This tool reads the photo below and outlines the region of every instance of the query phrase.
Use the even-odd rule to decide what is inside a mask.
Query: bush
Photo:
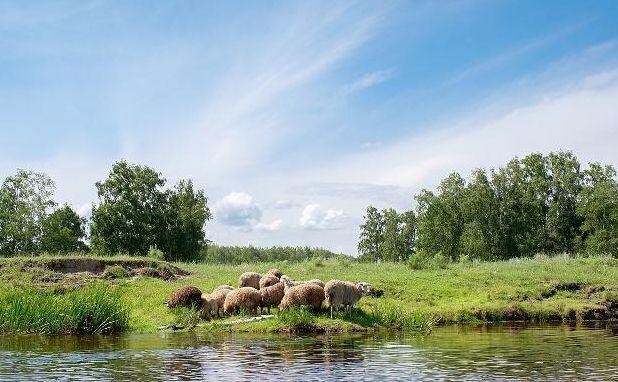
[[[165,256],[164,252],[159,249],[155,246],[151,246],[149,249],[147,256],[154,259],[159,260],[165,260]]]
[[[108,286],[97,284],[82,289],[71,291],[65,294],[57,295],[47,291],[30,288],[5,288],[0,291],[0,333],[6,333],[76,334],[105,334],[121,332],[126,329],[128,321],[128,311],[123,307],[119,294]]]
[[[112,279],[125,278],[130,276],[129,272],[122,266],[120,265],[114,265],[112,266],[108,266],[103,273],[102,276],[107,279]]]

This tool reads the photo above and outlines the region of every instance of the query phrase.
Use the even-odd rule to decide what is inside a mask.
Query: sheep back
[[[225,298],[224,305],[224,312],[227,314],[232,314],[242,309],[253,311],[261,304],[261,297],[260,293],[257,289],[250,287],[242,287],[229,292]]]
[[[318,310],[325,298],[324,289],[313,283],[307,283],[294,286],[288,289],[278,307],[283,310],[291,307],[302,306],[308,306],[316,310]]]
[[[244,272],[239,278],[239,288],[246,287],[251,287],[257,289],[259,289],[259,284],[261,277],[262,276],[258,273],[254,272]]]
[[[261,308],[278,306],[284,296],[284,285],[282,281],[277,283],[260,289],[259,292],[261,296]]]
[[[272,268],[266,273],[272,275],[280,279],[283,274],[280,270],[276,268]]]
[[[280,280],[279,278],[271,274],[267,274],[263,276],[262,276],[259,282],[259,289],[277,284]]]
[[[222,309],[223,309],[225,300],[227,296],[232,290],[226,288],[222,288],[220,289],[216,289],[210,294],[211,298],[215,301],[217,306],[216,310],[217,312]]]
[[[363,296],[361,292],[354,283],[346,281],[336,280],[330,280],[325,285],[324,289],[326,302],[330,306],[339,306],[343,305],[352,306]]]
[[[176,289],[171,293],[167,301],[167,305],[169,308],[182,307],[199,309],[203,306],[202,297],[202,292],[198,288],[191,286],[184,286]]]

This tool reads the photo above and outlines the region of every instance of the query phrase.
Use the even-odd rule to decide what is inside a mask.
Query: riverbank
[[[53,271],[46,267],[46,261],[54,258],[24,258],[4,259],[0,261],[0,279],[6,285],[19,285],[30,284],[40,289],[55,289],[61,294],[65,288],[81,288],[86,284],[99,284],[107,286],[119,295],[128,316],[126,330],[137,332],[155,332],[162,326],[176,325],[190,327],[199,324],[196,330],[207,331],[278,332],[295,329],[337,332],[372,330],[376,328],[401,328],[413,330],[425,330],[433,324],[514,321],[542,322],[560,320],[577,321],[618,319],[618,260],[604,257],[578,258],[559,256],[486,263],[451,264],[443,269],[413,270],[404,264],[365,264],[345,260],[319,260],[296,263],[283,262],[239,265],[185,264],[168,264],[148,259],[123,259],[137,262],[133,268],[122,261],[105,265],[99,273],[75,272],[65,269]],[[183,309],[170,310],[162,304],[174,288],[183,285],[194,285],[207,293],[220,284],[237,285],[238,276],[245,271],[264,272],[273,267],[277,267],[294,279],[319,278],[323,280],[338,279],[369,282],[372,286],[385,291],[381,298],[363,297],[352,315],[338,315],[333,321],[325,313],[316,316],[304,311],[296,311],[289,314],[259,321],[229,324],[227,320],[238,320],[238,317],[201,322],[198,315]],[[143,261],[148,261],[148,268],[187,271],[172,277],[162,277],[156,272],[134,271],[143,268]],[[117,258],[88,258],[92,260],[117,261]]]

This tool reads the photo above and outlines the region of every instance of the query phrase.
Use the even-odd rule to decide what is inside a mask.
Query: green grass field
[[[110,284],[119,295],[128,312],[128,331],[155,332],[158,327],[176,323],[190,326],[199,322],[198,315],[184,310],[169,310],[163,303],[174,288],[183,285],[195,285],[205,293],[222,284],[237,285],[238,276],[245,271],[264,272],[273,267],[279,268],[293,279],[319,278],[323,280],[338,279],[354,281],[366,281],[376,288],[385,290],[382,298],[362,298],[353,314],[330,319],[326,313],[315,316],[302,311],[293,312],[285,316],[256,322],[228,325],[221,318],[201,323],[199,330],[219,330],[269,332],[278,331],[297,324],[312,325],[337,331],[361,330],[368,327],[386,327],[422,330],[433,324],[514,321],[584,320],[616,318],[618,306],[618,259],[603,257],[577,258],[560,256],[551,258],[544,257],[490,263],[450,264],[445,269],[413,270],[403,264],[366,264],[343,260],[320,260],[297,263],[248,264],[238,266],[178,263],[174,265],[190,272],[189,276],[172,281],[143,276],[139,277],[88,281],[99,284]],[[16,275],[16,259],[7,259],[0,263],[0,276],[6,283],[33,282],[27,271]]]

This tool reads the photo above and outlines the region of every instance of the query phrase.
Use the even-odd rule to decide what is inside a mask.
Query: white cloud
[[[300,205],[299,203],[293,200],[289,199],[280,199],[275,202],[272,207],[275,209],[282,209],[280,210],[290,209],[295,207],[299,207]]]
[[[340,209],[324,209],[318,204],[308,204],[303,210],[299,221],[301,228],[312,230],[329,230],[341,228],[342,223],[345,218],[344,212]]]
[[[269,223],[258,223],[255,227],[255,229],[263,231],[271,232],[278,231],[282,228],[284,222],[280,219],[276,219]]]
[[[222,224],[240,228],[250,229],[259,223],[262,215],[262,210],[253,200],[252,196],[243,192],[232,192],[219,201],[216,206],[216,219]]]

